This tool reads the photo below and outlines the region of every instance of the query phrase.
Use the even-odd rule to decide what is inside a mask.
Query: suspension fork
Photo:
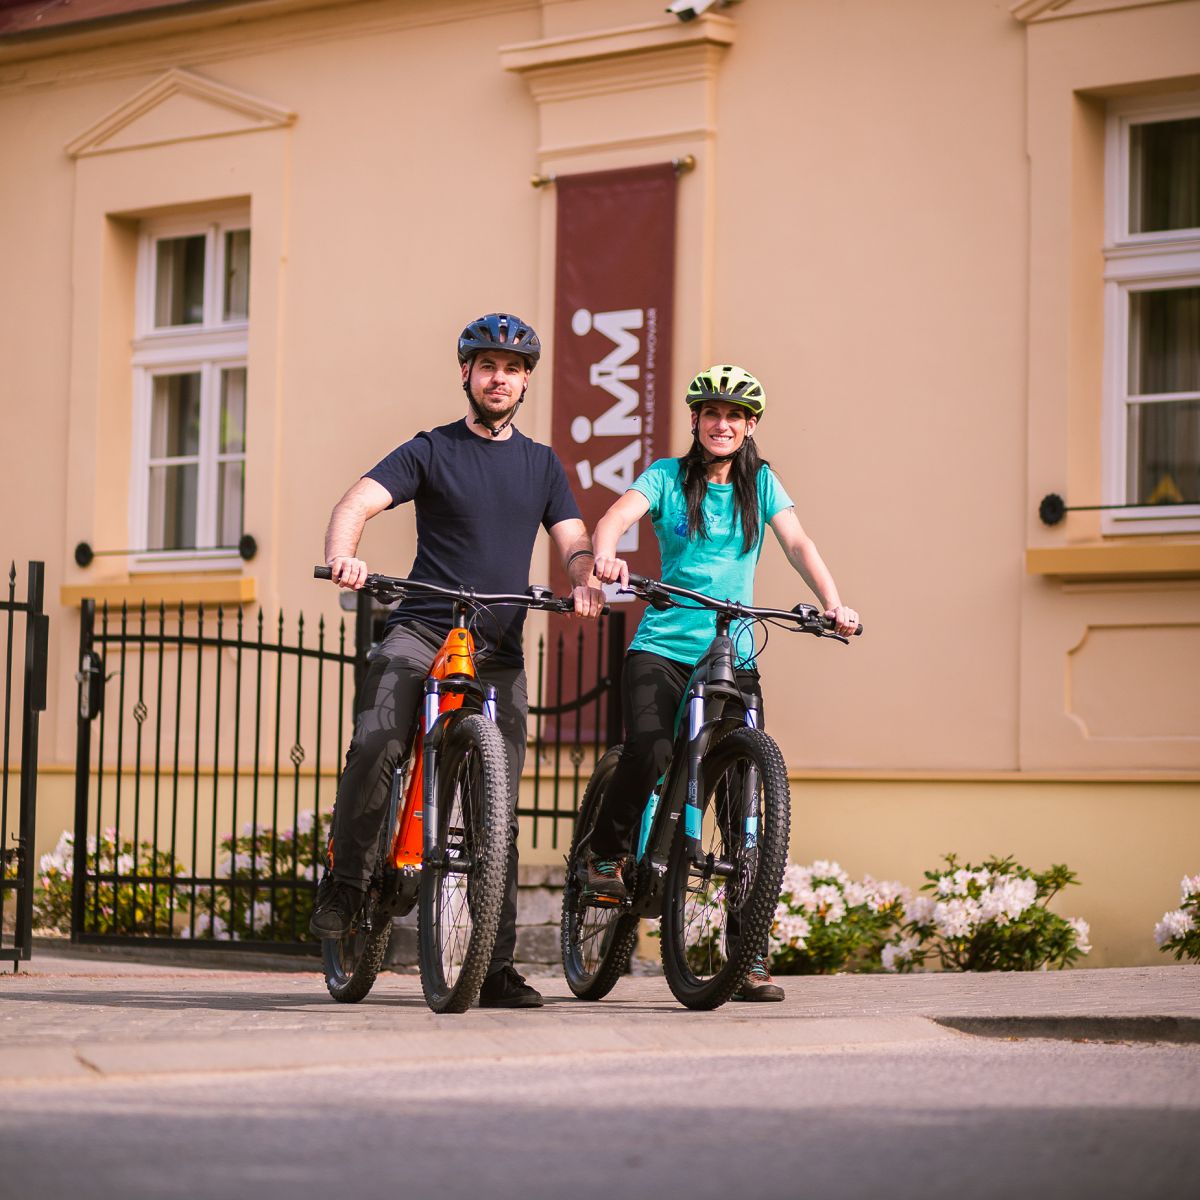
[[[759,821],[757,811],[756,797],[758,792],[758,774],[757,767],[750,765],[746,770],[742,790],[743,842],[746,849],[751,849],[757,845]],[[757,697],[752,695],[746,707],[745,724],[749,729],[760,729],[761,715]]]
[[[687,791],[684,810],[685,820],[684,832],[686,853],[693,863],[700,865],[703,857],[701,851],[701,834],[702,816],[700,805],[702,734],[704,728],[705,684],[701,681],[696,681],[689,695],[687,706],[688,736],[688,768]]]
[[[427,678],[424,685],[423,787],[423,858],[426,865],[432,864],[437,845],[439,822],[437,794],[437,752],[434,731],[440,716],[440,681],[435,678]]]

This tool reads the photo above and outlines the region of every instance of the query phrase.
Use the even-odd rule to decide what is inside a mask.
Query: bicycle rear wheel
[[[363,908],[355,917],[348,932],[341,937],[321,939],[322,962],[327,988],[332,998],[342,1003],[354,1003],[363,999],[370,991],[382,967],[392,934],[391,912],[375,912],[383,890],[382,880],[385,873],[391,830],[382,827],[377,844],[375,865]]]
[[[585,791],[577,818],[567,866],[562,909],[560,940],[565,977],[574,995],[585,1000],[599,1000],[609,993],[627,967],[637,939],[639,921],[623,906],[584,904],[580,871],[605,793],[616,767],[620,747],[610,750],[599,760]]]
[[[495,724],[476,713],[458,720],[445,742],[438,764],[438,824],[434,857],[422,865],[419,894],[419,964],[424,997],[435,1012],[464,1012],[476,997],[488,968],[497,933],[507,862],[508,816],[508,769],[504,744]]]
[[[358,922],[344,937],[321,939],[322,960],[327,988],[331,996],[339,1002],[352,1003],[362,1000],[370,991],[383,964],[390,941],[392,930],[391,916],[386,916],[368,929]]]
[[[661,946],[665,977],[675,997],[691,1009],[711,1009],[727,1002],[758,955],[764,953],[781,887],[788,845],[790,800],[785,767],[776,743],[762,731],[742,727],[728,734],[709,749],[701,764],[702,794],[701,864],[694,864],[687,853],[682,820],[672,851],[666,882]]]

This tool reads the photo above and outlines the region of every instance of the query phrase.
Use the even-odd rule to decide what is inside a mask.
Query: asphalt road
[[[7,1083],[0,1097],[0,1194],[10,1198],[132,1200],[143,1197],[270,1198],[379,1196],[607,1200],[644,1197],[921,1197],[1172,1197],[1192,1196],[1200,1170],[1200,1045],[995,1040],[949,1031],[911,1038],[898,1026],[894,1041],[797,1046],[772,1054],[727,1053],[702,1047],[642,1052],[519,1052],[413,1064],[108,1077]]]

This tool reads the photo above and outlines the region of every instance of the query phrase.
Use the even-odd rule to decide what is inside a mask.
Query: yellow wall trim
[[[1027,574],[1057,576],[1068,578],[1200,578],[1200,543],[1099,543],[1056,547],[1027,548],[1026,553]]]
[[[213,579],[147,578],[134,581],[70,585],[60,586],[60,603],[66,607],[80,607],[85,598],[94,598],[98,605],[107,602],[111,609],[125,603],[132,607],[140,604],[178,606],[181,602],[187,607],[222,604],[239,605],[254,603],[256,596],[256,581],[254,577]]]

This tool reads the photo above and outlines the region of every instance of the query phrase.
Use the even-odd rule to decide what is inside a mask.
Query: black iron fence
[[[75,832],[56,852],[50,875],[60,890],[68,889],[72,937],[81,941],[233,943],[244,947],[290,949],[305,941],[344,749],[350,734],[355,693],[382,619],[362,596],[353,625],[318,622],[314,639],[301,616],[292,622],[201,608],[110,608],[85,601],[81,612]],[[598,632],[590,625],[538,645],[531,687],[531,743],[518,813],[534,844],[564,845],[592,762],[618,734],[620,715],[614,684],[624,650],[624,614],[617,614]]]
[[[48,644],[48,619],[43,611],[44,567],[40,561],[27,564],[25,601],[16,599],[17,572],[14,562],[9,566],[7,596],[0,596],[4,644],[2,757],[0,761],[0,960],[16,963],[31,956],[33,916],[32,904],[35,878],[33,852],[35,828],[39,715],[45,709]],[[19,713],[20,759],[14,763],[12,752],[14,715]],[[23,646],[18,642],[17,619],[23,619]],[[17,653],[21,666],[15,668]]]

